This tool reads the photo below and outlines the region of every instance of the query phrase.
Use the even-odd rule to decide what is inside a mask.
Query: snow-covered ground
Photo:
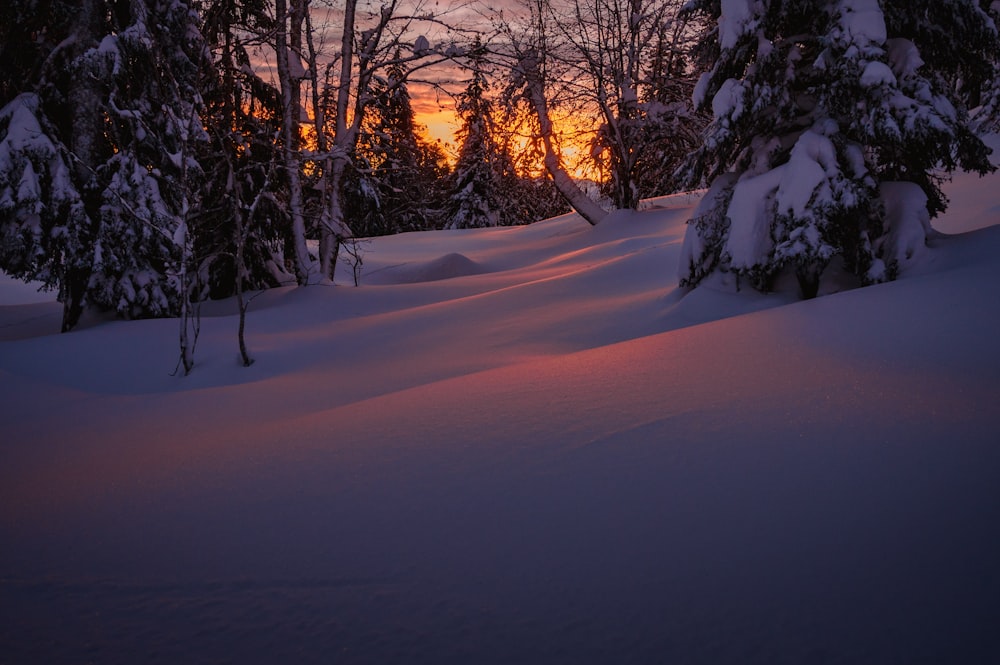
[[[594,229],[572,215],[521,228],[412,234],[378,239],[367,245],[362,286],[317,286],[266,292],[253,302],[247,328],[254,366],[239,367],[233,302],[207,303],[192,376],[175,377],[177,321],[89,322],[74,334],[58,335],[60,307],[32,289],[0,283],[0,603],[0,663],[856,663],[995,663],[1000,654],[1000,178],[960,177],[951,185],[952,209],[938,228],[962,234],[941,238],[917,267],[893,283],[798,302],[792,297],[701,288],[684,296],[676,287],[676,263],[692,197],[659,200],[642,213],[616,214]]]

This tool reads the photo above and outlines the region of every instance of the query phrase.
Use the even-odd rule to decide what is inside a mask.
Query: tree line
[[[710,186],[684,238],[681,283],[693,287],[712,274],[729,274],[767,291],[782,274],[794,272],[805,296],[814,295],[826,266],[837,260],[863,284],[891,279],[931,231],[926,219],[946,206],[939,184],[953,168],[990,171],[989,152],[974,130],[989,127],[998,114],[996,3],[988,0],[522,0],[518,15],[471,13],[474,7],[395,0],[327,4],[321,0],[8,0],[0,10],[0,269],[58,290],[65,330],[73,329],[87,306],[129,317],[180,315],[182,359],[189,370],[200,300],[236,295],[245,314],[245,291],[333,279],[338,256],[355,254],[357,238],[417,230],[523,224],[572,208],[595,225],[613,208],[635,208],[641,199],[683,189]],[[426,84],[454,97],[459,126],[454,156],[423,137],[416,123],[410,90]],[[567,160],[571,145],[584,152],[598,189],[585,192]]]
[[[124,317],[176,315],[200,300],[283,284],[332,279],[342,246],[360,237],[405,231],[528,223],[567,210],[566,200],[585,210],[599,210],[569,177],[549,114],[552,107],[567,115],[586,109],[603,117],[591,157],[612,175],[605,184],[611,206],[635,206],[639,197],[669,190],[662,154],[682,152],[672,126],[697,134],[682,83],[692,75],[682,58],[677,1],[665,0],[641,22],[629,22],[637,3],[609,0],[575,6],[581,22],[575,35],[558,26],[563,19],[547,1],[525,6],[524,18],[511,22],[499,15],[459,28],[461,7],[435,12],[420,4],[391,0],[375,7],[349,0],[340,8],[298,0],[11,0],[0,9],[0,189],[0,266],[10,274],[54,287],[64,307],[63,330],[72,329],[86,306],[113,311]],[[437,81],[438,90],[454,93],[460,126],[454,163],[417,129],[409,89],[412,82],[449,66],[453,85]],[[591,26],[618,31],[623,48],[612,58],[607,43],[585,41]],[[334,21],[312,24],[322,8]],[[542,160],[549,169],[540,172],[531,160]]]

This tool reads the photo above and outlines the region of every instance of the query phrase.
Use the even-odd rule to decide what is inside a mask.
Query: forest
[[[929,218],[946,208],[940,185],[955,168],[985,173],[993,168],[979,133],[997,126],[998,3],[987,0],[805,0],[753,2],[746,0],[524,0],[506,7],[409,1],[235,0],[10,0],[0,13],[0,270],[56,290],[64,309],[62,330],[72,330],[87,307],[129,318],[176,316],[193,321],[199,302],[243,293],[285,284],[305,285],[333,278],[337,260],[363,261],[362,238],[411,231],[525,224],[573,209],[594,225],[615,209],[635,209],[645,198],[709,186],[689,227],[680,279],[688,287],[721,270],[764,292],[783,274],[794,272],[804,297],[814,296],[830,262],[839,262],[864,285],[892,279],[930,232]],[[413,90],[453,109],[458,124],[453,148],[428,139],[415,119]]]

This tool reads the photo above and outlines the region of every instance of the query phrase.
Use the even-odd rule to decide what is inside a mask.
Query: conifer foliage
[[[435,228],[440,205],[441,183],[447,173],[446,157],[437,146],[424,140],[415,117],[404,69],[400,63],[388,67],[385,75],[372,83],[371,99],[365,111],[366,117],[362,124],[346,194],[348,213],[352,221],[352,229],[360,238]]]
[[[0,112],[0,268],[19,278],[38,280],[57,289],[64,305],[63,330],[72,329],[87,304],[130,317],[175,313],[185,297],[185,263],[192,243],[187,220],[197,200],[198,161],[195,154],[205,138],[201,117],[200,77],[207,59],[195,12],[182,0],[135,0],[114,3],[80,0],[33,7],[50,15],[36,16],[19,3],[7,9],[11,33],[33,29],[28,23],[42,19],[44,29],[34,28],[37,62],[27,82],[11,80],[20,70],[4,70],[4,89],[20,91]]]
[[[511,157],[501,148],[496,136],[493,103],[488,96],[489,84],[484,68],[485,64],[481,49],[476,49],[471,54],[469,67],[471,79],[458,101],[457,110],[461,123],[457,136],[460,142],[459,153],[453,178],[447,228],[470,228],[514,224],[511,218],[511,207],[505,206],[504,191],[516,177]]]
[[[766,291],[783,270],[794,271],[805,297],[816,295],[823,269],[838,256],[863,284],[892,279],[904,263],[924,248],[930,217],[946,207],[937,173],[962,168],[982,173],[991,169],[986,146],[970,131],[964,90],[983,83],[991,71],[980,64],[991,60],[1000,47],[994,22],[975,0],[693,0],[692,10],[704,13],[718,25],[701,44],[709,68],[695,91],[696,102],[715,115],[704,146],[692,156],[685,174],[690,185],[705,180],[712,184],[687,231],[682,258],[681,282],[692,286],[714,271],[732,272]]]

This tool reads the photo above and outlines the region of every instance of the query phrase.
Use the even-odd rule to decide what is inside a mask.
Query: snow
[[[750,0],[721,0],[721,14],[719,20],[719,34],[720,46],[724,49],[731,49],[738,43],[739,39],[751,29],[755,13]]]
[[[924,63],[915,44],[911,40],[903,38],[894,38],[887,41],[889,62],[896,77],[903,78],[914,75]]]
[[[729,120],[736,120],[742,115],[745,105],[746,86],[740,80],[730,78],[724,82],[712,100],[712,106],[714,117],[719,118],[725,118]]]
[[[307,78],[307,71],[302,59],[298,53],[291,48],[287,48],[288,58],[289,77],[294,80],[303,80]]]
[[[778,214],[789,213],[796,217],[801,217],[805,214],[811,202],[825,204],[830,202],[831,194],[828,181],[837,175],[838,171],[835,149],[831,140],[822,134],[809,130],[802,134],[793,147],[777,192]]]
[[[703,104],[711,81],[711,76],[710,72],[705,72],[700,75],[692,94],[692,106],[699,109]]]
[[[848,40],[863,49],[869,44],[885,44],[887,37],[887,32],[884,17],[878,0],[841,0],[839,4],[841,26],[848,36]]]
[[[774,197],[788,169],[788,164],[782,165],[758,175],[741,177],[734,189],[728,210],[728,215],[731,221],[730,230],[725,249],[731,258],[731,265],[737,269],[758,265],[764,262],[771,247],[771,240],[768,228],[770,215],[774,205]]]
[[[414,55],[422,55],[430,50],[430,44],[428,39],[426,36],[420,35],[414,40],[413,51]]]
[[[908,262],[920,258],[926,250],[925,241],[931,228],[927,207],[927,197],[917,184],[908,182],[882,182],[879,187],[879,198],[885,209],[886,223],[888,231],[885,241],[886,247],[891,249],[884,258],[889,261],[895,261],[904,266]]]
[[[864,87],[868,88],[883,85],[895,86],[897,82],[896,77],[891,69],[884,63],[877,61],[870,61],[865,67],[860,78],[860,84]]]
[[[59,336],[60,308],[54,301],[18,304],[0,283],[0,657],[4,662],[601,663],[993,662],[999,654],[996,560],[1000,560],[1000,427],[995,416],[1000,397],[1000,230],[996,179],[961,175],[950,186],[950,227],[979,230],[940,238],[894,282],[806,301],[706,285],[685,294],[673,279],[694,200],[686,196],[651,201],[641,213],[613,213],[594,228],[572,214],[530,226],[420,233],[374,239],[366,245],[362,286],[354,289],[346,264],[335,285],[271,290],[251,302],[247,333],[254,366],[238,366],[234,302],[204,304],[193,375],[171,376],[177,356],[177,320],[109,321],[91,317],[76,332]]]

